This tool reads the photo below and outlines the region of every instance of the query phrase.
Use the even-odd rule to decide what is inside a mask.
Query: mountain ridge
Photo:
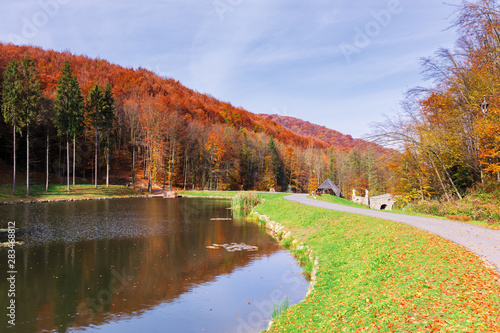
[[[0,76],[12,60],[20,60],[29,54],[40,77],[45,118],[40,114],[39,124],[30,129],[32,137],[30,143],[33,154],[33,171],[46,172],[46,160],[51,173],[62,179],[70,172],[63,169],[66,162],[62,157],[60,135],[48,114],[55,115],[54,104],[58,82],[65,62],[69,61],[83,95],[88,96],[92,86],[110,84],[116,101],[116,119],[110,132],[111,156],[109,162],[100,150],[108,144],[102,138],[101,147],[91,145],[98,131],[89,113],[84,113],[84,130],[76,139],[76,173],[84,181],[98,170],[98,183],[106,173],[104,168],[110,162],[117,182],[122,183],[141,178],[151,187],[152,182],[161,187],[173,187],[227,190],[271,190],[306,192],[315,179],[331,178],[344,189],[366,187],[371,183],[373,188],[384,190],[387,177],[385,163],[379,161],[378,146],[302,120],[257,114],[186,87],[175,79],[162,77],[144,68],[126,68],[103,59],[92,59],[87,56],[49,50],[33,46],[18,46],[0,43]],[[0,124],[0,158],[6,161],[13,161],[13,128],[1,119]],[[26,143],[20,139],[18,146],[19,151],[26,151]],[[19,168],[25,167],[23,159],[17,159]],[[95,154],[99,157],[96,165]],[[365,149],[372,146],[376,149]]]
[[[262,117],[273,121],[293,132],[302,136],[315,138],[331,144],[334,148],[346,149],[350,150],[356,148],[360,148],[364,149],[369,148],[375,149],[377,152],[382,153],[390,150],[373,142],[358,138],[353,138],[351,135],[342,133],[339,131],[298,118],[289,116],[283,116],[276,114],[258,114]]]

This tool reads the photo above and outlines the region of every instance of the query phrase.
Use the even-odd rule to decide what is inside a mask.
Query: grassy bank
[[[332,195],[327,194],[325,195],[317,196],[315,197],[309,196],[310,198],[314,198],[314,199],[326,202],[334,203],[338,204],[352,207],[365,209],[369,209],[368,206],[352,202],[352,201]]]
[[[372,332],[420,332],[443,331],[470,332],[477,331],[487,332],[500,331],[500,286],[496,272],[486,267],[478,257],[451,242],[412,227],[392,222],[304,206],[278,198],[266,202],[256,207],[256,211],[287,227],[293,235],[308,246],[319,259],[319,268],[316,276],[317,282],[313,291],[303,302],[293,307],[277,320],[271,328],[270,332],[302,332],[306,331],[345,332],[363,331]]]
[[[183,196],[190,197],[198,197],[217,198],[231,198],[235,197],[238,192],[239,191],[182,191],[179,193]]]
[[[231,199],[233,198],[242,191],[181,191],[180,194],[186,197],[195,197],[218,198],[224,198]],[[269,200],[278,198],[283,197],[290,194],[282,193],[258,192],[247,192],[250,193],[256,193],[260,199]]]
[[[402,208],[386,212],[416,216],[430,217],[457,221],[472,224],[496,230],[500,230],[500,200],[495,200],[489,195],[481,199],[474,196],[469,196],[460,201],[456,200],[448,202],[432,201],[424,201],[407,204]],[[368,209],[366,205],[357,204],[349,200],[329,195],[323,195],[314,198],[317,200],[348,206],[359,208]]]
[[[12,186],[0,186],[0,202],[5,203],[11,203],[32,201],[36,202],[70,200],[83,200],[101,198],[109,198],[122,197],[139,196],[143,194],[130,188],[116,185],[111,185],[107,189],[105,185],[100,185],[96,188],[92,185],[79,185],[71,186],[71,191],[67,192],[67,185],[50,185],[48,193],[45,190],[45,186],[39,186],[35,185],[30,187],[30,197],[26,196],[26,186],[16,186],[16,196],[12,195]]]

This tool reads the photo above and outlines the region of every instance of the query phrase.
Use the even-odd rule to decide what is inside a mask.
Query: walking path
[[[494,230],[474,225],[458,222],[432,218],[407,215],[398,214],[375,210],[362,209],[325,202],[307,198],[308,194],[295,194],[285,197],[287,200],[311,206],[344,212],[369,216],[407,224],[425,230],[454,242],[468,249],[483,258],[495,268],[500,275],[500,230]]]

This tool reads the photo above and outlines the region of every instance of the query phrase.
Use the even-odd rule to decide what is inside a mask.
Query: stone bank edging
[[[266,215],[262,215],[254,210],[252,214],[258,218],[259,222],[265,222],[261,225],[265,228],[266,232],[281,243],[286,239],[291,238],[292,241],[290,247],[291,250],[300,250],[305,248],[308,255],[309,259],[313,264],[310,280],[310,284],[304,300],[294,305],[295,306],[303,302],[310,294],[314,289],[315,285],[317,282],[317,272],[319,268],[319,259],[315,257],[313,251],[307,246],[295,239],[290,231],[287,231],[285,227],[279,223],[272,220]],[[274,321],[271,321],[268,326],[268,330],[271,328]]]

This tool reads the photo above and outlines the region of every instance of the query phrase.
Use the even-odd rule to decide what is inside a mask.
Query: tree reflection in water
[[[13,332],[68,331],[109,325],[102,331],[114,331],[109,324],[138,318],[147,313],[171,303],[170,312],[175,313],[179,310],[172,306],[187,294],[200,292],[200,285],[212,296],[200,295],[201,300],[188,296],[194,307],[198,301],[208,302],[210,308],[223,308],[227,299],[217,290],[210,289],[211,284],[220,289],[219,279],[228,279],[224,284],[241,283],[241,288],[232,289],[232,298],[246,304],[248,299],[268,298],[270,289],[282,287],[278,272],[269,272],[275,280],[265,287],[253,282],[256,273],[267,279],[267,272],[262,272],[273,256],[282,252],[276,242],[254,224],[241,217],[234,217],[232,221],[210,219],[232,217],[228,201],[200,199],[125,199],[112,200],[5,206],[0,208],[0,213],[8,220],[16,221],[18,226],[33,231],[26,239],[26,245],[17,248],[16,326],[8,329]],[[258,246],[259,251],[230,253],[222,249],[216,250],[205,247],[214,244],[243,243]],[[161,315],[151,323],[161,331],[167,326],[176,327],[170,315]],[[6,270],[2,268],[0,275],[0,290],[7,290]],[[297,302],[308,285],[304,281],[297,291]],[[299,270],[294,260],[289,259],[287,265],[299,275]],[[0,307],[5,308],[8,303],[7,295],[0,295]],[[0,251],[0,268],[6,263],[6,251]],[[4,315],[0,320],[0,327],[9,327]],[[246,316],[237,311],[233,319]],[[245,267],[252,267],[247,274],[241,274]],[[248,289],[253,284],[258,290]],[[240,280],[230,280],[231,275]],[[207,323],[199,322],[200,327]]]

